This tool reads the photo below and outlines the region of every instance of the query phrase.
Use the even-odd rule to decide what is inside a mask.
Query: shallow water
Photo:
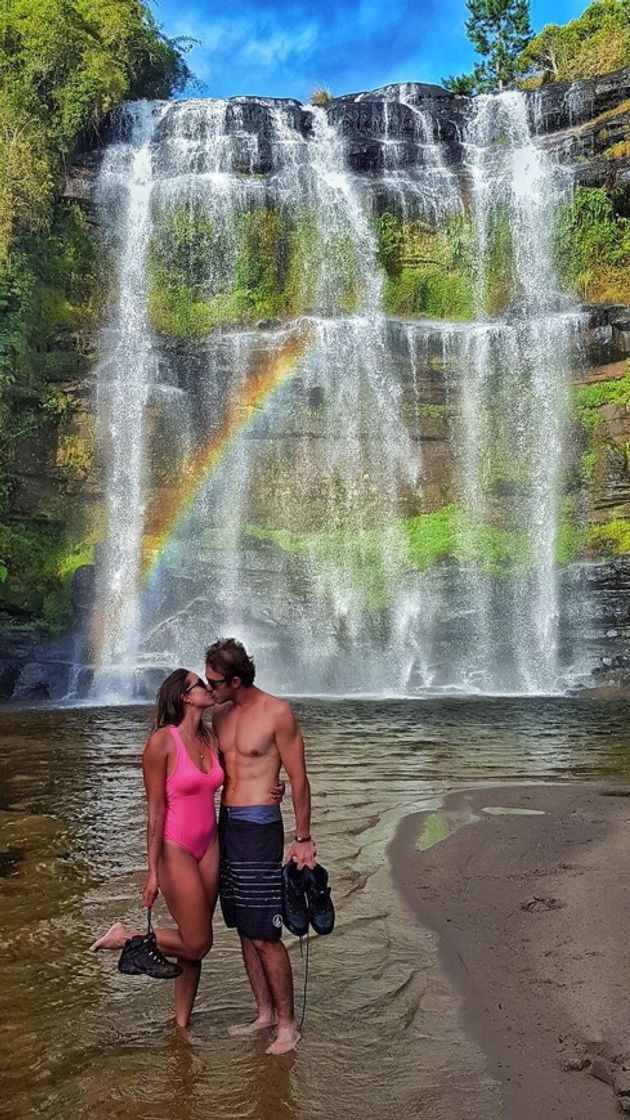
[[[140,921],[139,891],[144,867],[144,815],[139,756],[149,719],[148,709],[4,710],[0,786],[0,871],[3,1082],[0,1109],[14,1120],[26,1117],[155,1120],[206,1120],[210,1116],[284,1120],[411,1117],[420,1120],[493,1120],[501,1115],[499,1091],[485,1071],[483,1055],[460,1027],[458,1000],[437,959],[435,936],[418,926],[392,887],[387,849],[401,819],[414,810],[439,807],[440,795],[456,786],[516,780],[630,779],[630,733],[624,704],[542,699],[538,700],[357,702],[298,701],[295,706],[305,731],[314,795],[314,827],[322,860],[331,871],[339,924],[333,937],[312,942],[307,1017],[299,1052],[277,1060],[264,1056],[264,1042],[227,1038],[227,1025],[249,1013],[249,999],[235,937],[217,923],[216,945],[205,967],[193,1026],[196,1042],[191,1048],[177,1039],[170,1026],[170,985],[118,975],[113,954],[88,955],[86,946],[115,916]],[[290,939],[299,1008],[304,970],[297,942]]]

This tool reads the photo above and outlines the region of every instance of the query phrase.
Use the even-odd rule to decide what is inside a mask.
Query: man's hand
[[[148,872],[144,888],[142,894],[143,905],[147,908],[152,908],[157,898],[159,891],[157,877],[153,872]]]
[[[296,862],[298,871],[305,867],[313,868],[315,866],[317,850],[313,840],[299,842],[294,839],[287,853],[285,860],[285,864],[293,860]]]

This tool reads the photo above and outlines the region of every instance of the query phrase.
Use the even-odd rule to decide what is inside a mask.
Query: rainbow
[[[180,467],[176,485],[159,494],[159,505],[154,522],[147,527],[144,538],[141,572],[141,585],[146,584],[156,572],[168,543],[175,535],[200,494],[235,442],[260,416],[261,411],[284,384],[298,373],[301,361],[313,343],[314,335],[313,328],[308,325],[289,337],[279,351],[275,352],[250,378],[238,398],[231,401],[219,430],[214,432],[209,443]]]

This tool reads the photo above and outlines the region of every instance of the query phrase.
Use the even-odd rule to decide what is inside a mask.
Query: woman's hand
[[[279,778],[277,784],[272,787],[269,791],[275,802],[281,802],[284,796],[286,785],[287,784]]]
[[[142,894],[142,900],[145,908],[152,908],[156,900],[159,893],[159,889],[157,875],[152,872],[148,872],[144,888]]]

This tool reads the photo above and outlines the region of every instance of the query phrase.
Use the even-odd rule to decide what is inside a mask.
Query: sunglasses
[[[192,691],[194,688],[199,687],[204,689],[204,691],[207,691],[207,686],[205,682],[199,677],[198,677],[196,681],[184,689],[182,694],[184,695]]]
[[[212,690],[223,684],[228,683],[232,678],[225,677],[213,680],[207,677],[207,686]]]

